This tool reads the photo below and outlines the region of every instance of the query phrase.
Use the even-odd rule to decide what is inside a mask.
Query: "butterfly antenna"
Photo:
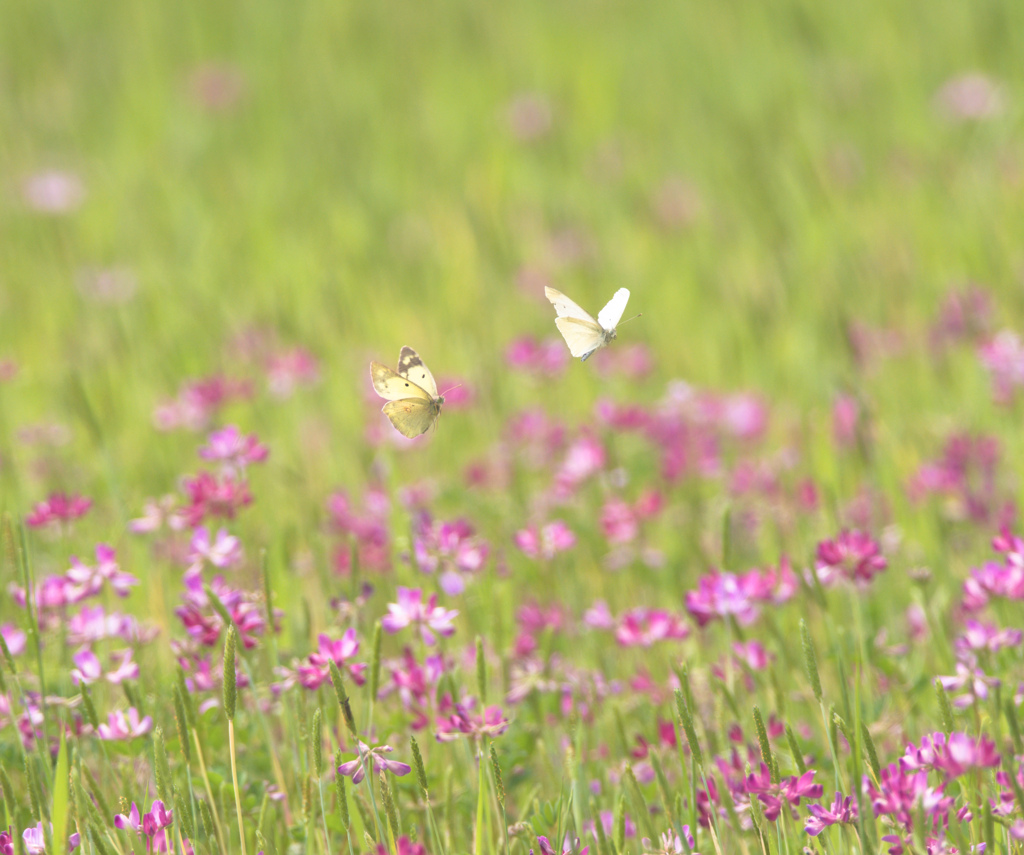
[[[450,387],[442,392],[440,393],[442,397],[447,394],[447,393],[453,389],[461,387],[464,384],[457,384],[454,386]]]
[[[630,318],[619,322],[618,327],[632,320],[642,317],[644,313],[639,313]]]

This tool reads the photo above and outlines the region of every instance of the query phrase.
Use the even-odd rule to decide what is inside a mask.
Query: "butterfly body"
[[[413,349],[407,346],[401,349],[397,372],[378,362],[371,362],[371,377],[376,394],[388,401],[382,409],[398,432],[409,438],[414,438],[424,433],[436,423],[445,400],[438,392],[433,376]]]
[[[624,288],[618,289],[612,298],[598,314],[596,319],[574,302],[556,289],[545,287],[545,295],[556,309],[556,325],[566,342],[573,357],[579,357],[584,362],[595,352],[617,338],[616,327],[620,320],[629,297],[629,291]]]

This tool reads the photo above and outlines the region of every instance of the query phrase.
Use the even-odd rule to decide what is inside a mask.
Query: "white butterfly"
[[[550,287],[545,287],[545,296],[555,307],[557,316],[555,322],[557,327],[563,336],[573,357],[581,357],[581,361],[585,361],[597,350],[605,346],[616,338],[616,328],[622,316],[630,294],[628,289],[620,288],[600,311],[596,320],[573,301],[560,292]]]
[[[388,401],[382,410],[400,433],[409,438],[414,438],[424,433],[435,424],[445,400],[438,392],[435,380],[416,352],[406,345],[401,349],[397,372],[378,362],[371,362],[371,377],[376,394]]]

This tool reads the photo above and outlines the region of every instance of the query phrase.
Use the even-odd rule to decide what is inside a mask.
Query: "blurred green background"
[[[949,288],[977,280],[996,293],[998,324],[1011,324],[1020,313],[1024,214],[1020,89],[1024,60],[1024,5],[1019,2],[740,0],[716,3],[545,0],[502,4],[462,2],[44,2],[9,0],[0,9],[0,357],[15,360],[20,373],[0,387],[0,474],[13,507],[57,487],[111,493],[123,516],[137,514],[140,496],[166,490],[197,442],[191,434],[154,435],[150,413],[185,380],[225,370],[227,342],[248,328],[270,329],[283,346],[306,346],[320,362],[321,382],[280,407],[240,404],[223,415],[270,442],[278,465],[314,496],[366,469],[364,382],[369,359],[393,362],[403,343],[416,347],[437,375],[465,377],[478,396],[474,409],[443,415],[429,462],[406,455],[414,472],[491,443],[508,413],[537,399],[573,418],[587,417],[598,394],[653,399],[673,377],[707,388],[752,388],[808,420],[824,419],[835,392],[871,382],[873,407],[910,431],[943,409],[969,422],[991,413],[988,382],[970,355],[937,371],[926,348],[909,348],[895,369],[859,377],[845,335],[850,322],[923,334]],[[656,375],[640,390],[576,366],[548,385],[513,375],[504,367],[504,348],[518,335],[554,336],[546,281],[595,312],[620,285],[633,290],[629,310],[645,312],[619,339],[646,342],[656,359]],[[20,426],[56,421],[72,428],[63,469],[32,474],[14,434]],[[25,181],[49,169],[78,179],[81,198],[59,214],[41,211],[26,199]],[[943,86],[973,72],[996,87],[985,115],[964,116]],[[89,292],[89,270],[122,270],[135,289],[125,298]],[[88,466],[97,453],[106,462],[95,482]]]

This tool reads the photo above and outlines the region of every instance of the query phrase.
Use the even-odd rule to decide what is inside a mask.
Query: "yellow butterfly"
[[[398,432],[409,438],[414,438],[424,433],[435,424],[445,400],[438,392],[435,380],[416,352],[406,345],[401,349],[397,372],[377,362],[371,362],[371,377],[376,394],[388,401],[382,409]]]
[[[555,306],[557,316],[555,322],[567,344],[573,357],[580,357],[584,363],[595,351],[607,345],[616,338],[616,328],[619,323],[630,295],[629,291],[624,288],[618,289],[611,299],[598,314],[597,320],[565,295],[551,287],[545,287],[545,296]]]

